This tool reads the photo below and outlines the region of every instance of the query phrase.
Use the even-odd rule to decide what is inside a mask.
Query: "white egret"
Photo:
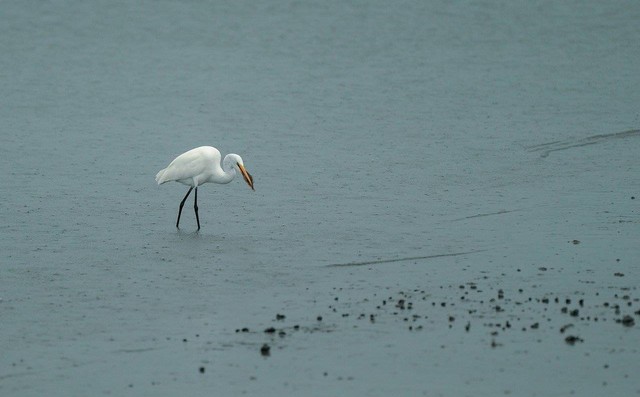
[[[222,167],[220,163],[221,155],[218,149],[210,146],[202,146],[190,150],[178,156],[170,163],[168,167],[159,171],[155,178],[158,185],[171,181],[175,181],[181,183],[190,187],[180,204],[176,226],[178,229],[181,214],[184,204],[191,191],[195,188],[194,209],[199,231],[200,227],[197,202],[197,187],[208,182],[212,182],[220,184],[226,184],[230,182],[235,178],[237,171],[241,174],[246,182],[253,191],[254,189],[252,176],[246,170],[242,158],[236,154],[227,154],[222,161]]]

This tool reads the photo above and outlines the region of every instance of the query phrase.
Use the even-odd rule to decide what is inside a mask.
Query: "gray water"
[[[640,7],[636,1],[499,2],[495,1],[229,2],[6,1],[0,10],[0,184],[2,191],[0,238],[0,394],[9,396],[164,395],[462,396],[471,395],[640,395],[638,271],[640,114]],[[227,185],[203,185],[198,196],[202,229],[197,233],[191,198],[183,211],[180,231],[173,224],[186,187],[178,184],[155,185],[154,175],[177,155],[201,144],[240,154],[255,180],[255,193],[240,180]]]

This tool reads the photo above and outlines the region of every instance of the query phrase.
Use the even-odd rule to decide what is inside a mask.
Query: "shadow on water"
[[[193,252],[200,252],[217,255],[222,255],[227,259],[231,259],[235,257],[242,257],[243,254],[251,254],[260,240],[257,240],[249,235],[238,235],[226,233],[222,233],[216,230],[208,230],[202,229],[198,230],[186,228],[184,229],[175,229],[167,233],[164,238],[163,245],[175,252],[185,254]]]
[[[190,230],[176,229],[174,235],[178,236],[180,240],[195,239],[202,239],[203,235],[201,234],[199,230]]]

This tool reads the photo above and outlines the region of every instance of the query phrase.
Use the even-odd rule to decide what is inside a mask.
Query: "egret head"
[[[231,166],[237,170],[242,176],[245,181],[249,186],[253,190],[255,190],[253,184],[253,179],[251,175],[246,170],[242,159],[239,155],[235,154],[230,154],[227,156],[231,162]]]

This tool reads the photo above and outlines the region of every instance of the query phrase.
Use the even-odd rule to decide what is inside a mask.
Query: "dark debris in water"
[[[263,344],[260,350],[261,355],[266,357],[269,356],[270,356],[271,347],[267,344],[265,344],[267,343]]]
[[[560,333],[563,333],[570,328],[573,327],[573,324],[567,324],[563,326],[560,329]]]
[[[520,341],[539,343],[548,337],[572,346],[586,341],[577,334],[583,326],[597,326],[611,322],[619,323],[625,327],[634,327],[635,319],[631,314],[640,315],[638,305],[639,299],[631,295],[636,288],[618,287],[617,291],[600,295],[603,290],[591,293],[584,291],[564,292],[542,291],[542,285],[517,285],[510,288],[489,283],[486,275],[472,281],[462,282],[451,285],[440,285],[437,289],[421,286],[411,289],[394,290],[387,286],[388,292],[381,294],[379,289],[356,299],[350,295],[328,294],[324,311],[315,308],[313,314],[292,320],[290,315],[275,312],[266,320],[262,333],[249,331],[249,327],[235,329],[244,338],[257,338],[262,356],[270,356],[273,345],[285,349],[289,340],[301,334],[330,333],[340,329],[373,329],[392,326],[416,334],[434,331],[443,328],[450,332],[459,332],[459,338],[478,338],[493,349]],[[533,269],[549,273],[550,268],[538,266]],[[506,335],[515,332],[519,333],[511,337]],[[261,327],[253,324],[252,329]],[[567,334],[570,329],[575,333]]]
[[[622,324],[622,325],[627,327],[631,327],[635,325],[635,321],[633,317],[629,315],[625,315],[623,318],[615,320],[617,321],[615,322]]]
[[[579,342],[581,343],[585,341],[581,338],[577,336],[573,335],[570,335],[565,338],[565,342],[570,345],[573,345]]]

